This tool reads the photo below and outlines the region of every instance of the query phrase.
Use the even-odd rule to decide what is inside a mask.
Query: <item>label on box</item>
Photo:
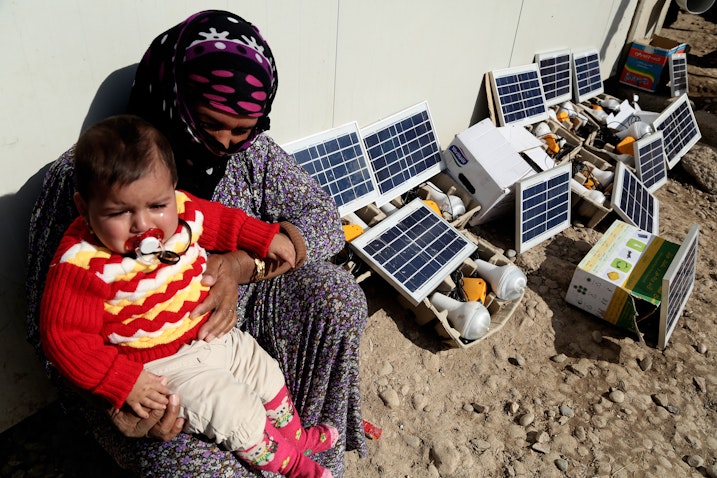
[[[652,41],[669,48],[663,48],[654,46],[650,43],[637,41],[632,43],[631,47],[620,77],[620,83],[628,84],[654,93],[657,89],[667,61],[668,57],[674,53],[685,52],[685,45],[671,40],[660,37],[655,37]]]

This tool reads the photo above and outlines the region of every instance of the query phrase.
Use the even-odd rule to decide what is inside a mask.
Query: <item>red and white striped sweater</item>
[[[115,407],[121,408],[141,371],[144,363],[173,354],[183,345],[196,339],[199,328],[207,319],[209,314],[194,318],[189,317],[190,312],[207,297],[208,289],[200,283],[206,264],[206,250],[217,251],[247,250],[265,258],[272,239],[279,230],[279,224],[269,224],[248,216],[242,211],[176,191],[179,217],[189,224],[192,236],[180,226],[175,234],[165,242],[165,248],[179,253],[189,246],[176,264],[153,263],[147,264],[133,257],[114,253],[105,247],[91,234],[81,218],[77,218],[66,231],[50,266],[41,306],[41,337],[45,353],[59,371],[76,385],[105,398]]]

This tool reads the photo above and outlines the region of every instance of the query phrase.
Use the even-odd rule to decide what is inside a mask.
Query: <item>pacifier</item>
[[[132,237],[125,242],[125,250],[129,252],[131,251],[136,253],[138,257],[156,253],[162,252],[163,248],[162,241],[165,238],[162,230],[158,228],[152,228],[139,235]]]

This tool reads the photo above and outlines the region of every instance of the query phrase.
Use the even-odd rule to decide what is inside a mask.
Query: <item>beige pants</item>
[[[180,416],[186,418],[184,430],[189,433],[201,433],[230,450],[246,449],[262,440],[266,422],[266,411],[262,405],[275,397],[285,383],[283,375],[278,364],[256,341],[252,336],[236,328],[225,335],[210,342],[198,341],[182,346],[176,354],[144,364],[144,370],[168,378],[170,392],[178,395],[180,400]]]

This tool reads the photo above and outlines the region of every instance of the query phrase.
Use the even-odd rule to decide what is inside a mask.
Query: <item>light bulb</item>
[[[507,264],[503,266],[498,266],[479,259],[476,262],[478,275],[490,283],[492,289],[496,296],[500,299],[511,301],[520,298],[524,291],[527,285],[527,279],[524,273],[516,266],[512,264]]]
[[[468,340],[476,340],[482,337],[488,332],[490,325],[490,315],[487,309],[481,303],[476,301],[466,302],[461,302],[451,298],[439,292],[434,292],[428,300],[438,310],[445,310],[447,313],[447,317],[453,327],[459,332],[460,336]]]

